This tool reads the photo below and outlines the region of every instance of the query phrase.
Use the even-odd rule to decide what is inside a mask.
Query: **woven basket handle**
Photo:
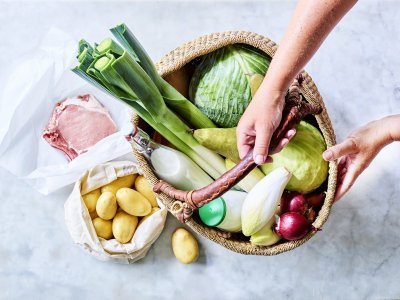
[[[164,181],[159,181],[153,188],[154,192],[159,193],[163,193],[181,202],[174,205],[179,207],[174,213],[181,222],[186,222],[191,216],[194,211],[216,198],[221,196],[227,191],[234,186],[254,169],[257,165],[253,159],[253,150],[251,150],[236,166],[228,171],[209,185],[200,189],[187,191],[179,190]],[[320,105],[312,104],[302,100],[300,92],[300,84],[302,80],[301,74],[294,81],[290,87],[285,99],[286,99],[281,121],[278,127],[275,131],[272,137],[269,149],[269,153],[273,153],[279,143],[286,135],[289,130],[293,128],[305,117],[310,114],[318,114],[322,112],[322,108]]]

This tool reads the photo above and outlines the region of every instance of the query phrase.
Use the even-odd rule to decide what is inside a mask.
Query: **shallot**
[[[321,207],[325,198],[326,194],[324,193],[311,193],[313,194],[308,194],[306,197],[308,204],[313,207],[317,208]]]
[[[281,207],[281,213],[283,214],[287,212],[297,212],[304,215],[306,212],[308,208],[308,204],[306,199],[305,199],[304,195],[297,192],[285,192],[281,200],[280,209]]]

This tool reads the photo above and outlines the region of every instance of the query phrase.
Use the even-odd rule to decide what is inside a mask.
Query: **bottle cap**
[[[199,214],[200,218],[205,225],[215,227],[213,226],[217,226],[224,220],[226,213],[226,206],[225,202],[222,197],[220,197],[213,200],[199,209]]]

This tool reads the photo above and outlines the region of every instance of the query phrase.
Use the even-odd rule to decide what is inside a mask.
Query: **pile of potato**
[[[105,239],[109,239],[114,238],[121,243],[126,243],[130,242],[137,227],[141,225],[144,221],[148,217],[159,209],[155,195],[146,179],[141,175],[134,174],[121,177],[108,184],[90,192],[82,196],[84,202],[90,214],[95,229],[98,236]]]

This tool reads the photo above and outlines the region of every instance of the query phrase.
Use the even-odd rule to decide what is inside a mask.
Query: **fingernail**
[[[255,159],[255,163],[259,165],[263,164],[265,162],[266,158],[267,157],[259,154],[257,155],[256,155]]]
[[[333,155],[331,151],[328,150],[323,153],[323,158],[327,161],[331,160],[333,157]]]
[[[296,131],[294,130],[290,130],[289,134],[289,138],[293,137],[295,135]]]

